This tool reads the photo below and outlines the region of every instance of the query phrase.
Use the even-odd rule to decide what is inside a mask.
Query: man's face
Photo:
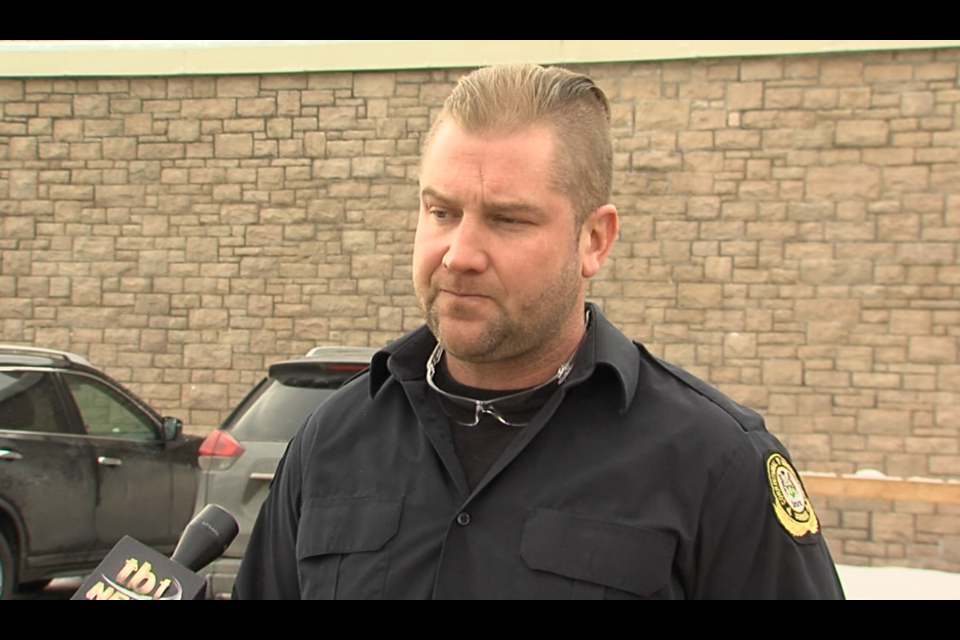
[[[556,146],[553,133],[543,126],[500,137],[481,136],[464,133],[453,121],[442,124],[424,157],[421,172],[421,207],[415,245],[413,270],[416,293],[430,328],[450,355],[466,363],[489,363],[534,355],[552,347],[575,313],[582,319],[583,286],[578,230],[569,201],[551,186],[551,160]]]

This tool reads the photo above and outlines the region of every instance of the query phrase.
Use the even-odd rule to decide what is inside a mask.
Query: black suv
[[[162,417],[141,400],[79,356],[63,352],[15,346],[0,346],[0,599],[10,599],[14,591],[41,588],[53,577],[82,574],[92,570],[125,534],[166,553],[171,551],[192,514],[197,488],[199,438],[184,436],[180,420]]]

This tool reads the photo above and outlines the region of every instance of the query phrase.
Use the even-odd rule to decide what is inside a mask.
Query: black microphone
[[[130,537],[126,536],[117,544],[73,596],[71,600],[204,600],[206,595],[207,580],[196,573],[224,553],[240,530],[232,515],[217,505],[208,505],[187,525],[171,558],[165,556]]]

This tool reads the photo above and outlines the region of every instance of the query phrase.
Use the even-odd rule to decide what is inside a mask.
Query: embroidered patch
[[[773,495],[773,508],[779,522],[790,535],[798,539],[819,533],[819,521],[801,485],[797,473],[790,463],[779,453],[774,453],[767,458],[767,473]]]

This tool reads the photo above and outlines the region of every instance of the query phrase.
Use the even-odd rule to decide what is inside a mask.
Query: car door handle
[[[24,456],[18,452],[14,451],[0,449],[0,460],[11,461],[17,461],[22,460]]]
[[[115,458],[100,456],[98,459],[98,464],[102,466],[111,467],[119,467],[123,464],[122,460]]]
[[[250,473],[250,479],[256,481],[261,481],[272,482],[274,478],[275,474],[273,473]]]

